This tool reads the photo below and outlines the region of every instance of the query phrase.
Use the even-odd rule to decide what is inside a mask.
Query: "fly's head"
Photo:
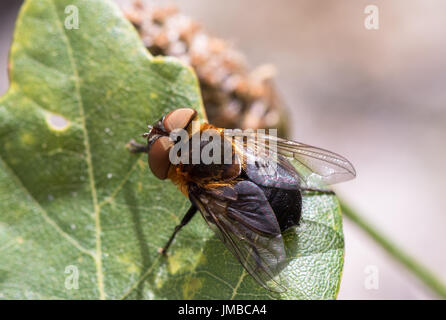
[[[148,147],[148,160],[150,169],[156,177],[162,180],[166,179],[168,177],[168,173],[171,163],[169,157],[170,148],[174,145],[174,141],[170,138],[170,134],[177,129],[186,129],[189,125],[196,117],[197,113],[194,109],[188,108],[180,108],[170,112],[152,125],[148,126],[149,131],[142,136],[147,139]]]

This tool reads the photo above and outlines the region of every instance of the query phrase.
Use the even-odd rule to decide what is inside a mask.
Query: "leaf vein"
[[[39,210],[42,215],[43,219],[50,225],[64,238],[76,248],[83,253],[90,256],[94,257],[93,253],[89,250],[85,248],[75,239],[67,233],[49,216],[47,212],[34,197],[21,181],[19,177],[16,174],[1,157],[0,161],[2,165],[7,171],[12,178],[13,178],[16,183],[16,185],[26,193]]]
[[[87,127],[84,106],[80,86],[79,75],[71,44],[63,26],[54,0],[51,1],[57,18],[55,20],[61,32],[62,39],[66,46],[69,61],[74,75],[75,93],[79,109],[83,132],[87,166],[91,192],[95,217],[96,241],[96,250],[94,259],[96,268],[98,289],[99,291],[100,299],[104,300],[106,296],[104,288],[104,277],[102,267],[102,256],[101,233],[100,208],[98,200],[94,175],[91,151],[89,137]]]

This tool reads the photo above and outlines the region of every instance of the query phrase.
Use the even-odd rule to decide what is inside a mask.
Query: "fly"
[[[177,233],[194,217],[198,210],[206,222],[252,277],[261,285],[267,289],[280,292],[286,290],[274,279],[286,259],[286,255],[282,234],[286,230],[299,224],[302,212],[302,191],[308,191],[334,194],[324,186],[352,179],[356,174],[354,167],[346,158],[332,152],[301,143],[251,131],[242,139],[228,139],[223,128],[217,128],[207,123],[201,123],[194,133],[192,124],[197,118],[197,112],[190,108],[181,108],[170,112],[148,128],[151,130],[143,135],[147,140],[147,145],[137,144],[132,140],[129,145],[132,153],[148,153],[148,163],[153,174],[161,180],[170,179],[190,200],[191,206],[182,219],[161,251],[165,256]],[[200,162],[195,164],[183,160],[192,158],[194,135],[201,135],[208,130],[213,130],[223,141],[221,154],[227,156],[223,147],[229,147],[231,161],[207,164]],[[186,130],[189,154],[181,161],[173,163],[171,159],[176,141],[171,134],[179,130]],[[203,151],[211,141],[199,139],[199,152]],[[289,160],[296,162],[297,166],[293,166]]]

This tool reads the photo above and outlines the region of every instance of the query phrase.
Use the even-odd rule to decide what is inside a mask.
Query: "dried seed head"
[[[273,85],[274,69],[271,65],[260,66],[252,72],[248,71],[244,56],[224,40],[210,36],[199,24],[180,12],[175,6],[162,7],[153,5],[143,6],[141,2],[137,1],[132,8],[126,11],[126,16],[137,28],[144,43],[150,52],[154,55],[163,55],[174,56],[193,67],[199,79],[204,105],[210,122],[219,127],[245,129],[248,124],[253,128],[282,127],[287,118],[282,116],[283,110],[281,102]],[[263,112],[259,114],[258,104],[264,105]],[[234,113],[234,106],[237,106],[238,112]],[[254,115],[256,119],[248,119]],[[252,111],[253,107],[258,110]]]

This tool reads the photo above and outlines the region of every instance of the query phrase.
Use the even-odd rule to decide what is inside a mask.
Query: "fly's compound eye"
[[[160,179],[163,180],[167,178],[170,165],[169,153],[170,149],[174,144],[167,136],[161,136],[153,142],[150,148],[148,156],[149,167],[155,176]]]
[[[186,129],[198,113],[194,109],[188,108],[181,108],[170,112],[164,117],[163,124],[167,132],[171,132],[176,129]]]

